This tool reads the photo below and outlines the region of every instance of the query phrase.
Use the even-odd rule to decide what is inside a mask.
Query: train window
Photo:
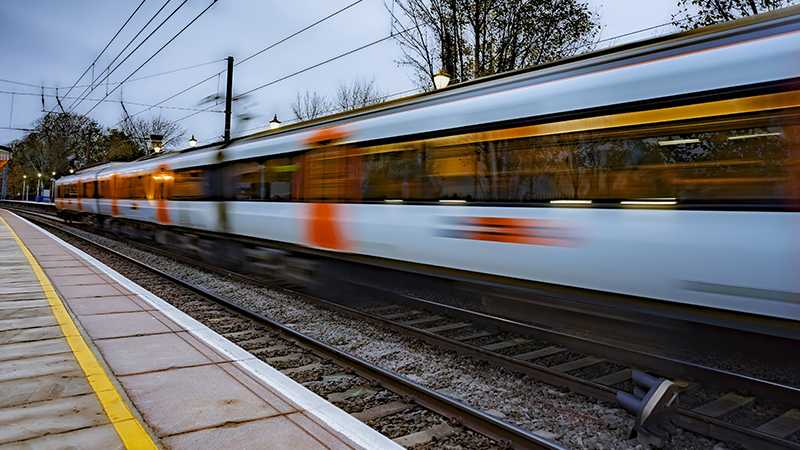
[[[432,190],[423,186],[427,178],[419,175],[425,173],[426,158],[423,148],[406,145],[375,153],[367,153],[362,156],[363,172],[361,183],[361,188],[363,199],[368,200],[404,199],[423,200],[427,199],[425,193]]]
[[[799,112],[639,126],[605,130],[503,139],[503,135],[518,136],[520,131],[513,129],[485,133],[493,139],[481,139],[484,134],[478,133],[404,144],[392,144],[362,149],[359,158],[363,167],[361,190],[366,200],[398,199],[434,201],[440,199],[458,199],[473,202],[545,202],[564,199],[581,199],[614,203],[628,199],[676,198],[683,202],[705,203],[728,202],[782,202],[792,195],[788,191],[790,158],[789,149],[796,147],[800,138],[800,114]],[[308,174],[316,178],[322,176],[312,171]]]
[[[91,181],[87,182],[83,182],[83,197],[86,198],[94,198],[95,194],[95,183]]]
[[[128,176],[122,176],[118,181],[118,198],[137,200],[142,200],[146,198],[145,195],[143,176],[135,175]]]
[[[170,197],[171,200],[179,200],[183,201],[194,200],[204,200],[208,198],[205,177],[205,169],[199,168],[193,168],[191,169],[182,169],[174,171],[174,183],[171,190]]]
[[[224,198],[232,200],[261,200],[262,196],[261,188],[263,173],[263,167],[260,163],[252,161],[245,161],[231,164],[225,167],[223,172],[225,180],[223,187],[224,191]]]
[[[295,199],[296,195],[293,195],[293,186],[297,185],[294,180],[298,171],[300,166],[296,160],[292,158],[273,158],[266,162],[264,168],[263,198],[272,201],[289,201]]]
[[[314,150],[303,156],[303,191],[302,196],[305,200],[316,201],[360,201],[362,192],[361,181],[362,163],[361,150],[343,146],[334,146]]]

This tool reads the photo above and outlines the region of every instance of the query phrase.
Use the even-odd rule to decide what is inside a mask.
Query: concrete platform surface
[[[399,448],[397,444],[378,433],[216,333],[88,255],[4,209],[0,212],[0,448],[53,448],[112,449],[116,448],[223,449],[272,448],[310,449]]]

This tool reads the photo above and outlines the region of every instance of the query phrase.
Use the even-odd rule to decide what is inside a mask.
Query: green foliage
[[[679,12],[672,16],[673,23],[683,29],[688,30],[734,20],[744,17],[763,13],[792,5],[795,0],[678,0]]]

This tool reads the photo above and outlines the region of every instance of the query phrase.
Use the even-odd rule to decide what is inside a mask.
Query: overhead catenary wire
[[[246,57],[235,64],[237,66],[246,62],[281,44],[326,21],[355,6],[365,0],[357,0],[328,15],[281,39]]]
[[[226,60],[223,58],[192,65],[180,67],[164,71],[129,79],[125,84],[158,77],[168,75],[209,65],[218,63]],[[114,85],[123,84],[122,82],[118,81],[107,82],[108,85]],[[45,89],[59,89],[64,87],[62,86],[53,86],[51,87],[45,86]],[[94,84],[85,84],[83,85],[78,85],[75,87],[90,87]],[[1,78],[0,81],[4,81]]]
[[[157,107],[161,109],[179,110],[188,111],[208,111],[199,108],[168,105],[158,105],[158,106],[146,103],[126,101],[127,104],[139,106]],[[46,98],[56,98],[57,96],[53,94],[43,94],[35,93],[0,90],[0,94],[18,95],[23,96],[39,97],[43,95]],[[86,100],[99,101],[110,103],[117,103],[117,100],[92,98]],[[59,99],[73,99],[78,98],[73,96],[68,97],[60,96]],[[225,111],[219,110],[213,110],[207,112],[221,113]]]
[[[331,13],[271,44],[249,55],[233,65],[237,66],[252,59],[293,38],[309,30],[338,15],[363,1],[364,0],[357,0]],[[138,115],[146,112],[157,106],[170,100],[209,81],[215,77],[219,77],[225,71],[220,71],[210,76],[202,79],[158,102],[153,106],[130,115],[130,117],[134,117]],[[125,120],[120,120],[114,125],[117,126]],[[178,120],[182,120],[189,117],[185,117]],[[219,82],[217,89],[219,92]]]
[[[130,115],[128,118],[119,121],[113,126],[117,126],[126,120],[158,107],[164,103],[177,97],[188,91],[193,89],[213,79],[222,73],[224,73],[220,71],[195,83],[172,95],[152,105],[149,105],[146,109],[142,110]]]
[[[420,24],[406,28],[365,44],[304,68],[291,73],[250,89],[234,97],[234,101],[242,97],[259,90],[265,88],[319,67],[353,54],[394,38],[398,35],[406,33],[426,24],[421,22]]]
[[[146,1],[147,0],[142,0],[132,13],[131,13],[127,19],[105,46],[101,51],[78,78],[69,89],[66,93],[65,96],[69,95],[71,92],[90,69],[93,69],[96,63],[131,20],[136,14]]]
[[[125,46],[105,68],[101,73],[107,73],[104,77],[95,83],[90,87],[83,90],[80,96],[88,96],[100,85],[109,78],[111,74],[115,71],[140,48],[145,43],[179,10],[189,1],[185,0],[176,8],[132,50],[111,70],[111,67],[149,26],[160,14],[172,0],[167,0],[150,18],[129,41]],[[82,101],[75,101],[69,108],[71,111],[82,103]]]
[[[160,52],[170,44],[210,9],[219,0],[213,0],[210,4],[198,14],[186,25],[182,28],[171,38],[146,60],[126,77],[122,82],[123,83],[129,79],[143,67],[159,54]],[[107,93],[104,98],[105,98],[116,90],[122,84],[119,84]],[[98,101],[86,114],[91,113],[101,102]],[[180,5],[182,6],[188,0],[186,0]]]

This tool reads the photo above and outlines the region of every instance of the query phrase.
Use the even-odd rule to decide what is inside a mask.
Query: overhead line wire
[[[147,0],[142,0],[133,12],[129,16],[127,19],[97,56],[94,60],[84,71],[71,87],[70,87],[65,96],[69,95],[79,82],[94,65],[109,47],[112,43],[122,31],[143,5]]]
[[[212,2],[186,25],[180,30],[145,61],[125,78],[122,82],[106,94],[103,98],[106,98],[137,72],[154,58],[165,48],[170,44],[212,7],[219,0],[212,0]],[[97,102],[86,114],[90,113],[102,102]],[[178,9],[185,4],[187,0],[178,7]]]
[[[424,22],[417,25],[410,27],[394,33],[342,53],[312,65],[276,79],[253,88],[235,97],[234,100],[256,91],[267,87],[301,74],[342,58],[365,49],[394,38],[398,35],[408,32],[425,24]]]
[[[257,56],[275,47],[332,18],[358,4],[364,0],[357,0],[349,4],[291,34],[246,57],[233,66],[237,66],[252,59]],[[180,95],[224,73],[224,71],[220,71],[211,76],[207,77],[172,95],[158,102],[153,106],[130,115],[131,118],[148,111],[155,107]],[[125,120],[120,120],[116,125],[121,123]],[[182,120],[189,117],[185,117],[178,120]]]
[[[185,0],[153,30],[129,53],[125,57],[120,63],[116,65],[113,69],[109,70],[111,67],[122,55],[160,14],[172,0],[166,0],[165,2],[138,31],[134,36],[106,67],[101,73],[106,73],[105,76],[89,89],[84,89],[80,95],[89,95],[100,85],[129,58],[151,37],[181,8],[189,1]],[[82,100],[69,105],[70,111],[81,104]]]
[[[127,83],[130,83],[143,80],[171,74],[204,66],[224,61],[224,59],[218,59],[209,61],[202,63],[181,67],[161,72],[146,75],[128,80]],[[123,84],[120,81],[109,82],[109,85]],[[75,87],[90,87],[94,84],[86,84],[84,85],[78,85]],[[52,87],[45,86],[46,89],[55,89],[64,88],[56,86]],[[0,81],[4,81],[1,78]]]
[[[175,106],[165,105],[167,106],[155,105],[139,102],[125,101],[129,104],[139,106],[151,106],[165,109],[169,109],[191,111],[206,111],[199,108]],[[38,93],[19,92],[15,91],[0,90],[0,94],[16,95],[36,97],[42,96],[42,94]],[[71,99],[78,98],[73,96],[67,97],[61,96],[57,96],[53,94],[44,94],[44,97],[50,98]],[[118,100],[104,99],[90,98],[91,101],[99,101],[111,103],[116,103]],[[211,112],[220,113],[225,111],[219,110],[217,111],[208,111]]]
[[[353,7],[362,2],[364,0],[357,0],[353,2],[301,29],[285,37],[250,55],[235,64],[235,66],[242,64],[271,49],[324,22]]]

